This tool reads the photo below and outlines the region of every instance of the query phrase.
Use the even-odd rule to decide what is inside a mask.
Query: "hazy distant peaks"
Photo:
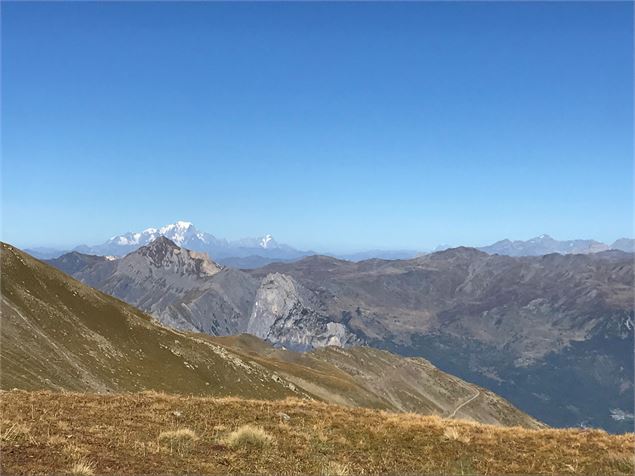
[[[205,252],[219,263],[242,268],[253,268],[277,261],[292,261],[315,253],[311,251],[303,251],[278,242],[271,234],[229,241],[198,229],[192,222],[181,220],[159,227],[149,227],[142,231],[130,232],[114,236],[102,244],[91,246],[79,245],[72,250],[85,254],[116,257],[120,257],[150,243],[159,237],[168,238],[177,245],[191,250]],[[591,239],[558,240],[546,233],[526,240],[517,240],[503,239],[490,245],[476,248],[487,253],[514,256],[536,256],[554,253],[565,254],[580,254],[595,253],[612,249],[627,252],[635,252],[635,240],[631,238],[620,238],[610,245]],[[371,259],[411,259],[428,253],[441,251],[454,247],[444,243],[431,250],[420,249],[376,249],[345,253],[323,253],[338,258],[356,262]],[[46,248],[35,248],[25,250],[39,259],[51,259],[63,255],[65,251]]]
[[[529,241],[534,242],[554,241],[555,241],[550,235],[546,234],[542,234],[529,240]]]
[[[635,252],[635,239],[627,238],[620,238],[611,245],[611,249],[619,250],[626,252]]]
[[[482,251],[492,254],[496,254],[514,256],[536,256],[554,253],[567,254],[585,254],[605,251],[611,248],[606,244],[590,239],[580,239],[559,241],[546,234],[543,234],[525,241],[521,240],[512,241],[508,239],[499,241],[491,245],[478,248]]]

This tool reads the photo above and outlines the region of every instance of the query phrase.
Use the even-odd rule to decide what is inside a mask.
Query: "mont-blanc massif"
[[[635,257],[633,147],[633,3],[617,2],[6,2],[1,5],[2,72],[2,220],[0,249],[0,475],[169,475],[632,475],[635,471]]]

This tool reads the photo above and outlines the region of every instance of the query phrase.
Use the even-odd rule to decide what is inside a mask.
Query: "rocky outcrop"
[[[253,308],[247,328],[247,332],[267,340],[271,343],[298,350],[304,350],[332,345],[341,346],[361,342],[343,324],[333,321],[326,315],[318,311],[319,301],[313,293],[298,283],[291,277],[278,273],[274,273],[264,277],[257,292]]]
[[[173,242],[167,238],[163,237],[159,237],[149,245],[141,248],[137,253],[138,256],[148,258],[149,262],[153,267],[158,269],[170,276],[174,274],[200,277],[207,276],[212,276],[220,271],[222,268],[215,263],[204,253],[192,251],[179,247]]]

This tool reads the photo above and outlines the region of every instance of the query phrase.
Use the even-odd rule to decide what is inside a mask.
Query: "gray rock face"
[[[117,269],[124,274],[134,270],[135,275],[139,276],[138,270],[143,269],[146,273],[145,277],[151,277],[166,280],[166,284],[179,287],[188,287],[193,282],[191,278],[201,279],[218,273],[222,268],[208,258],[206,254],[180,248],[167,238],[159,237],[150,245],[140,248],[138,252],[129,255],[124,259],[117,261]]]
[[[264,277],[257,292],[253,308],[247,328],[247,332],[279,345],[298,350],[303,350],[331,345],[342,346],[361,342],[343,324],[333,321],[326,315],[316,310],[319,306],[319,301],[313,293],[298,283],[291,277],[278,273],[274,273]]]

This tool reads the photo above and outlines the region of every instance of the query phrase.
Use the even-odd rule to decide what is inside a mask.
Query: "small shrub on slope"
[[[70,475],[75,476],[90,476],[94,475],[94,464],[86,460],[80,459],[73,465],[69,472]]]
[[[226,444],[233,448],[250,446],[255,447],[262,447],[271,443],[273,439],[270,435],[265,432],[262,428],[249,425],[243,425],[228,435],[226,439]]]
[[[192,430],[188,428],[182,428],[180,429],[161,432],[158,437],[159,442],[170,446],[170,449],[176,449],[177,452],[183,452],[188,449],[192,443],[198,439],[196,433]]]
[[[342,464],[335,461],[330,461],[323,466],[321,470],[321,476],[348,476],[350,473],[350,467],[346,464]]]
[[[457,428],[449,426],[445,428],[444,433],[444,437],[447,439],[461,442],[466,444],[470,442],[470,438],[466,435],[461,434],[461,433]]]

